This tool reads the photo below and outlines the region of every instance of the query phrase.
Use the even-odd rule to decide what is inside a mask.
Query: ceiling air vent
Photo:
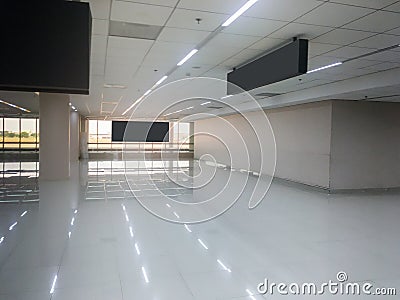
[[[156,40],[160,33],[163,27],[159,26],[142,24],[116,21],[110,21],[109,30],[109,35],[111,36],[142,39],[152,40]]]

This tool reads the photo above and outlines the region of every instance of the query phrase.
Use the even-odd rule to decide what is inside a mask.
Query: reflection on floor
[[[0,205],[0,300],[86,299],[109,300],[132,299],[148,300],[181,299],[274,299],[287,296],[257,294],[257,285],[266,278],[273,282],[296,283],[311,282],[320,283],[335,279],[339,271],[346,271],[350,281],[371,283],[376,287],[400,287],[400,264],[399,253],[400,202],[398,193],[374,194],[329,195],[274,182],[266,198],[255,210],[248,210],[246,199],[250,191],[245,190],[242,197],[226,213],[208,222],[190,225],[167,222],[148,212],[136,199],[130,188],[138,188],[143,195],[154,196],[155,186],[169,197],[190,203],[194,202],[194,195],[201,197],[205,195],[184,186],[188,184],[186,174],[196,175],[197,164],[192,161],[170,162],[167,168],[159,161],[129,162],[125,176],[124,162],[89,161],[73,167],[71,180],[63,182],[40,182],[40,202],[30,202],[25,193],[37,191],[37,172],[22,163],[20,169],[13,165],[3,165],[2,194]],[[222,169],[211,179],[219,184],[225,180],[227,170]],[[310,296],[291,296],[296,299],[309,299]],[[321,295],[321,299],[333,299],[328,295]],[[11,201],[14,193],[21,196]],[[341,296],[346,299],[363,297]]]

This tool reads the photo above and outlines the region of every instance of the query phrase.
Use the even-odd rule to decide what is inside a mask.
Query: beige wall
[[[321,187],[329,188],[329,166],[331,107],[331,102],[317,103],[270,110],[266,112],[275,134],[277,153],[277,162],[275,176],[293,181]],[[212,154],[217,161],[234,167],[258,171],[261,159],[261,153],[254,131],[238,114],[222,118],[233,124],[235,128],[239,130],[249,150],[250,164],[249,169],[247,159],[241,153],[240,141],[234,129],[224,126],[220,119],[216,118],[196,121],[194,126],[195,138],[195,158],[199,158],[206,153]],[[264,170],[271,170],[271,159],[274,152],[273,141],[268,132],[262,141],[263,150]],[[236,140],[236,146],[232,147],[233,157],[242,157],[233,161],[233,166],[229,159],[229,155],[223,144],[214,139],[196,135],[200,132],[209,132],[220,137],[229,144],[234,144]],[[259,124],[264,118],[264,114],[260,112],[249,113],[254,124]]]
[[[330,176],[331,180],[331,189],[350,189],[383,188],[400,187],[400,103],[371,102],[359,101],[334,101],[333,106],[332,133],[331,164]]]

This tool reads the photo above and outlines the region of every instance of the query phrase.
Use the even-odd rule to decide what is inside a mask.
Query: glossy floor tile
[[[37,170],[27,176],[15,167],[14,173],[3,176],[0,208],[0,300],[65,299],[128,300],[202,299],[310,299],[310,295],[284,296],[276,294],[258,295],[257,286],[267,278],[272,282],[295,283],[314,282],[318,284],[336,279],[337,272],[345,271],[350,282],[370,283],[375,287],[400,287],[400,234],[400,198],[397,192],[330,195],[275,181],[259,206],[250,211],[248,203],[257,178],[222,166],[216,169],[188,159],[187,161],[169,161],[166,165],[158,161],[131,162],[111,161],[84,161],[73,167],[71,179],[67,181],[33,182]],[[223,190],[218,203],[229,204],[240,191],[237,202],[223,214],[209,221],[196,224],[179,224],[187,217],[196,217],[182,204],[194,204],[206,201]],[[29,190],[32,195],[7,201],[11,180],[16,191]],[[364,299],[365,296],[334,296],[326,294],[314,297],[324,299]],[[142,204],[157,208],[171,219],[166,221],[148,211]],[[234,183],[229,189],[225,188],[229,181]],[[245,182],[244,189],[236,188]],[[399,299],[399,295],[386,298]],[[367,296],[372,299],[385,297]],[[219,204],[211,208],[218,210]]]

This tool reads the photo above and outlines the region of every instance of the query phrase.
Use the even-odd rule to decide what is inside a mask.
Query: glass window
[[[4,118],[4,148],[7,149],[19,149],[20,135],[20,119],[18,118]]]
[[[98,121],[97,129],[98,131],[97,133],[98,143],[111,143],[111,135],[112,121]]]
[[[0,118],[0,148],[3,148],[3,143],[4,139],[3,132],[3,118]]]
[[[36,148],[36,119],[21,118],[21,130],[20,134],[21,144],[21,148],[27,149],[31,148],[32,149]]]
[[[39,139],[40,135],[39,133],[40,129],[40,125],[39,118],[37,118],[36,123],[36,134],[37,144],[37,148],[39,148]]]

